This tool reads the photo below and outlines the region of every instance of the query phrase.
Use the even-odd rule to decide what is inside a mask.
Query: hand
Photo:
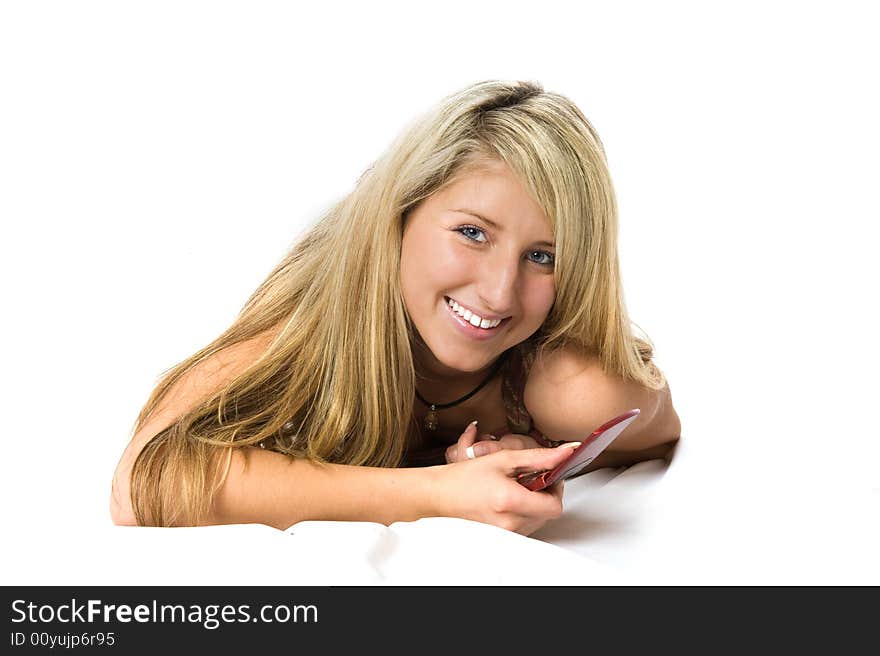
[[[506,449],[517,450],[536,448],[542,447],[535,439],[528,435],[509,433],[499,438],[488,434],[478,435],[478,429],[476,423],[471,423],[464,431],[457,442],[448,447],[445,454],[447,463],[459,462],[468,459],[468,448],[472,447],[471,452],[475,458]]]
[[[439,515],[465,518],[490,524],[525,535],[531,534],[550,520],[559,517],[562,512],[563,483],[560,481],[542,491],[530,491],[515,479],[520,474],[552,469],[571,454],[565,446],[553,448],[503,449],[479,458],[464,460],[435,468]]]

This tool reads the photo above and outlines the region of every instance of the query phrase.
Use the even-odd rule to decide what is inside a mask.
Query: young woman
[[[680,433],[666,380],[653,364],[651,344],[634,336],[623,302],[617,258],[617,222],[615,200],[601,143],[588,121],[570,100],[532,83],[488,81],[464,88],[410,126],[363,175],[350,194],[319,220],[252,295],[233,324],[213,342],[168,371],[141,411],[114,477],[111,513],[116,524],[169,526],[259,522],[283,529],[301,520],[409,521],[428,516],[452,516],[482,521],[528,535],[562,512],[562,483],[535,493],[514,480],[519,473],[552,468],[570,452],[566,447],[616,415],[637,406],[641,415],[591,467],[624,465],[665,455]]]

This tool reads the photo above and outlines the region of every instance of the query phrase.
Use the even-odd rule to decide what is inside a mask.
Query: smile
[[[455,320],[457,325],[464,329],[466,334],[472,337],[481,338],[487,338],[492,336],[498,332],[499,326],[505,324],[509,321],[510,317],[502,318],[485,318],[478,315],[463,306],[453,299],[445,297],[446,306]]]

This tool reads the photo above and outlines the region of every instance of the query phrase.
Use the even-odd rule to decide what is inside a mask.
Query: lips
[[[491,328],[483,328],[475,326],[454,311],[449,302],[449,297],[444,297],[444,304],[450,317],[452,318],[459,332],[470,338],[480,340],[491,339],[498,335],[511,319],[511,317],[507,317],[501,320],[499,324]]]
[[[466,321],[470,321],[473,326],[488,328],[491,326],[482,326],[483,323],[488,322],[496,325],[508,317],[502,317],[498,315],[490,315],[482,312],[478,313],[471,308],[455,299],[444,295],[445,302],[452,307],[453,311],[460,316]],[[479,320],[474,324],[474,319]]]

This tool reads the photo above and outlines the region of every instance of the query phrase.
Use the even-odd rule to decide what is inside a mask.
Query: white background
[[[2,583],[53,584],[47,562],[65,560],[86,537],[107,529],[110,479],[138,412],[161,372],[217,336],[310,220],[344,193],[406,123],[448,94],[483,78],[530,79],[577,102],[605,143],[620,206],[622,267],[630,315],[654,340],[683,424],[682,449],[663,484],[669,515],[658,519],[646,562],[665,568],[669,582],[880,583],[874,556],[878,541],[878,355],[877,324],[878,122],[876,25],[861,3],[601,3],[507,2],[382,3],[152,2],[4,3],[0,9],[0,216],[2,220],[3,472],[0,482],[6,550],[0,570]],[[124,556],[108,553],[105,562],[125,581]],[[79,582],[104,581],[94,558]]]

